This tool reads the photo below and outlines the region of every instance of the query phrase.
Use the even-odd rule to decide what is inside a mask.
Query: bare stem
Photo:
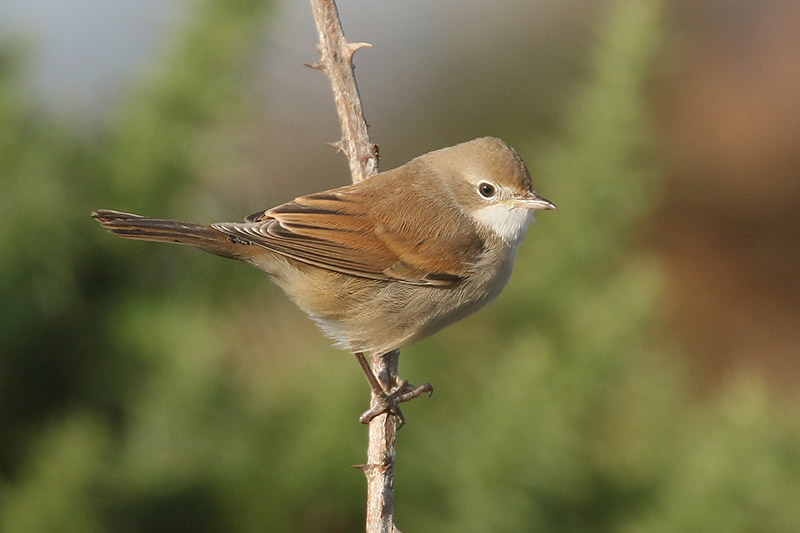
[[[319,61],[308,66],[322,70],[329,77],[342,131],[342,138],[334,145],[346,154],[349,162],[353,182],[359,182],[377,173],[378,165],[377,147],[370,141],[353,69],[352,57],[357,50],[371,45],[367,43],[349,43],[343,33],[336,5],[334,0],[310,0],[320,40],[318,47],[321,56]]]
[[[334,145],[348,157],[353,182],[359,182],[377,173],[378,167],[377,146],[370,141],[353,70],[352,58],[355,51],[370,44],[362,43],[349,43],[344,37],[335,0],[310,0],[320,40],[318,47],[321,56],[319,61],[309,66],[322,70],[329,77],[342,130],[342,138]],[[397,533],[393,517],[393,488],[396,441],[396,417],[389,414],[381,414],[372,419],[369,425],[369,437],[367,464],[360,466],[367,478],[367,504],[366,533]],[[371,370],[387,391],[392,390],[397,380],[399,352],[395,350],[386,354],[371,354]],[[371,396],[371,407],[377,406],[377,398],[374,392]]]
[[[367,479],[367,505],[366,528],[367,533],[399,533],[394,523],[393,514],[394,490],[394,474],[396,455],[396,417],[388,413],[384,413],[375,417],[369,424],[369,440],[367,456],[367,464],[362,467]],[[371,354],[371,368],[385,390],[393,390],[398,370],[399,351],[395,350],[386,354]],[[371,406],[376,405],[377,399],[374,391],[371,396]]]

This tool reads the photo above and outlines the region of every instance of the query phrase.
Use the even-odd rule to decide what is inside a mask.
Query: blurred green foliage
[[[266,0],[202,0],[166,62],[102,130],[80,135],[37,110],[27,98],[19,51],[9,44],[0,48],[0,495],[0,531],[355,531],[362,528],[364,480],[350,465],[364,461],[366,432],[356,421],[368,392],[354,361],[334,349],[255,270],[180,249],[112,240],[87,215],[92,208],[107,207],[168,215],[197,209],[197,177],[225,163],[230,133],[250,106],[240,91],[270,8]],[[657,331],[660,278],[658,261],[636,247],[639,225],[660,191],[642,94],[662,38],[657,1],[618,0],[599,24],[591,79],[574,95],[559,143],[516,146],[536,173],[540,191],[559,205],[559,212],[544,214],[522,249],[510,287],[493,307],[404,352],[404,375],[436,384],[437,395],[406,407],[410,422],[400,434],[396,508],[399,526],[407,531],[795,531],[800,529],[800,441],[797,416],[774,406],[763,383],[746,376],[714,398],[700,402],[687,396],[684,377]]]

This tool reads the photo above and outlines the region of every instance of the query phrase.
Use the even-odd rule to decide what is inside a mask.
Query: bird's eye
[[[487,199],[494,197],[496,193],[496,189],[494,185],[488,182],[483,181],[478,186],[478,191],[480,195]]]

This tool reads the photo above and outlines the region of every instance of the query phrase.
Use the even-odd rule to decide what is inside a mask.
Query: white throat
[[[515,247],[519,245],[526,234],[529,223],[533,220],[532,213],[527,209],[515,207],[500,203],[484,207],[471,214],[479,225],[485,228],[498,236],[510,245]]]

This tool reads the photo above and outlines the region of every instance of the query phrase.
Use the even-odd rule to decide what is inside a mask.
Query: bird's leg
[[[388,392],[373,371],[362,352],[355,352],[354,354],[366,377],[377,400],[375,405],[371,407],[360,416],[360,422],[366,424],[380,414],[386,413],[396,416],[399,421],[398,428],[405,424],[405,418],[399,407],[400,403],[409,401],[425,393],[432,394],[433,388],[429,382],[417,387],[410,384],[395,374],[390,376],[392,387]]]

